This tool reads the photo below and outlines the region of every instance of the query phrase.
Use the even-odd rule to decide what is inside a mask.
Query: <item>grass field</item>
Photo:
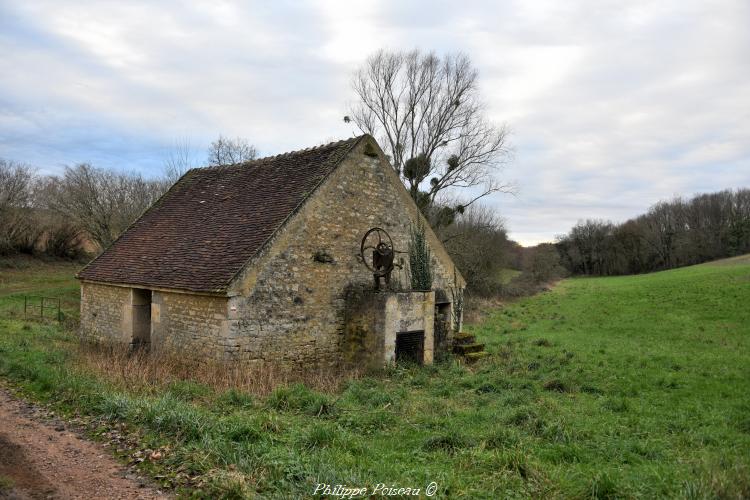
[[[88,371],[76,362],[76,343],[57,326],[23,322],[17,318],[0,320],[0,376],[32,397],[93,418],[92,427],[124,422],[143,447],[164,449],[165,458],[158,462],[143,461],[143,467],[202,496],[256,495],[281,498],[310,496],[317,482],[371,487],[378,483],[423,488],[433,480],[438,486],[438,497],[513,498],[536,497],[597,498],[750,498],[750,257],[648,275],[566,280],[549,292],[508,304],[469,329],[488,345],[491,356],[469,369],[449,361],[429,367],[396,367],[346,382],[331,392],[317,392],[300,385],[280,387],[267,396],[219,390],[187,380],[167,380],[153,384],[127,384]],[[0,307],[6,307],[22,289],[77,297],[67,268],[27,273],[8,280],[1,270]],[[47,271],[55,278],[47,290]]]
[[[28,299],[28,315],[39,315],[40,297],[59,299],[62,312],[66,317],[77,318],[79,314],[80,296],[78,283],[74,278],[75,273],[82,268],[84,264],[61,261],[46,261],[30,258],[0,259],[0,317],[23,316],[24,298]]]

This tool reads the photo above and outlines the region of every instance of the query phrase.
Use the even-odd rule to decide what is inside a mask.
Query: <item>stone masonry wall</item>
[[[223,356],[224,348],[222,341],[226,336],[227,322],[227,298],[154,290],[151,299],[151,349],[166,349],[198,358],[219,358]],[[133,339],[132,287],[114,286],[83,282],[81,286],[81,328],[84,335],[93,341],[130,344]]]
[[[226,337],[227,323],[227,297],[220,297],[159,291],[154,291],[152,296],[151,319],[152,328],[151,337],[151,349],[165,349],[175,352],[179,352],[194,358],[223,358],[223,341]]]
[[[435,296],[434,292],[409,292],[388,294],[385,315],[385,338],[384,353],[385,361],[392,362],[396,360],[396,345],[398,333],[422,330],[424,334],[423,353],[422,361],[426,364],[432,364],[434,355],[434,318]]]
[[[103,342],[120,342],[129,343],[131,339],[128,330],[130,323],[129,312],[131,297],[129,288],[82,282],[81,287],[81,311],[80,322],[82,335],[92,340]]]
[[[410,224],[417,220],[418,212],[389,165],[380,158],[364,154],[365,141],[353,151],[266,248],[265,252],[247,267],[230,288],[229,322],[224,349],[227,356],[246,360],[269,361],[299,367],[314,366],[337,366],[341,364],[341,342],[345,327],[345,293],[352,288],[372,289],[373,276],[359,260],[360,242],[365,232],[375,226],[383,228],[391,234],[396,250],[407,251]],[[433,287],[448,289],[454,284],[454,271],[443,249],[431,245],[434,257],[435,281]],[[329,257],[330,259],[315,259],[316,255]]]
[[[386,315],[386,305],[388,298],[393,294],[376,292],[372,290],[356,290],[352,289],[347,292],[345,300],[344,329],[340,345],[342,363],[362,368],[382,366],[385,359]]]
[[[424,348],[422,361],[426,364],[432,363],[434,345],[433,328],[434,292],[367,292],[347,295],[347,308],[345,314],[345,324],[341,347],[342,361],[354,366],[363,367],[374,367],[395,361],[397,335],[403,332],[424,331]]]

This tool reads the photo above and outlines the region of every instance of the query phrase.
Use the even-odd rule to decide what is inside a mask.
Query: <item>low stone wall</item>
[[[424,331],[424,356],[422,362],[426,364],[432,364],[434,352],[434,326],[435,292],[398,292],[386,294],[388,296],[385,303],[385,333],[384,360],[388,363],[395,361],[396,338],[398,333],[418,331]]]

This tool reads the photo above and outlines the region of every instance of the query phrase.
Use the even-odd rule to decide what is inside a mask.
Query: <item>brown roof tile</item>
[[[109,248],[80,272],[79,278],[86,280],[207,292],[223,291],[248,260],[258,253],[265,243],[352,149],[361,137],[230,166],[193,169],[187,173]]]

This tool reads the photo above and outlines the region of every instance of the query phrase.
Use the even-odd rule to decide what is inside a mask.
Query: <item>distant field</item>
[[[54,325],[26,325],[18,319],[0,320],[0,375],[35,398],[57,402],[61,408],[128,424],[146,447],[167,447],[166,458],[158,464],[144,464],[167,483],[187,484],[205,496],[256,494],[265,497],[309,496],[318,482],[373,487],[377,482],[423,488],[433,480],[438,486],[438,498],[466,495],[477,498],[552,497],[593,498],[750,498],[750,256],[671,271],[630,277],[567,279],[548,292],[516,302],[492,313],[485,322],[468,328],[487,344],[491,356],[470,369],[448,361],[431,367],[397,367],[343,384],[341,388],[324,394],[301,386],[281,387],[269,395],[222,391],[189,381],[167,380],[156,386],[127,383],[88,371],[75,364],[74,341]],[[10,296],[30,290],[73,297],[72,267],[50,269],[50,288],[42,274],[30,273],[10,278],[1,270],[0,304],[7,304]]]
[[[59,298],[62,311],[67,315],[77,318],[79,314],[80,298],[79,285],[73,276],[83,267],[83,263],[57,262],[47,262],[30,258],[14,258],[0,261],[0,317],[11,315],[23,316],[24,297],[28,298],[29,305],[39,305],[39,297]]]
[[[498,274],[498,281],[502,284],[506,284],[510,283],[513,279],[521,274],[521,271],[513,269],[507,268],[502,268]]]

